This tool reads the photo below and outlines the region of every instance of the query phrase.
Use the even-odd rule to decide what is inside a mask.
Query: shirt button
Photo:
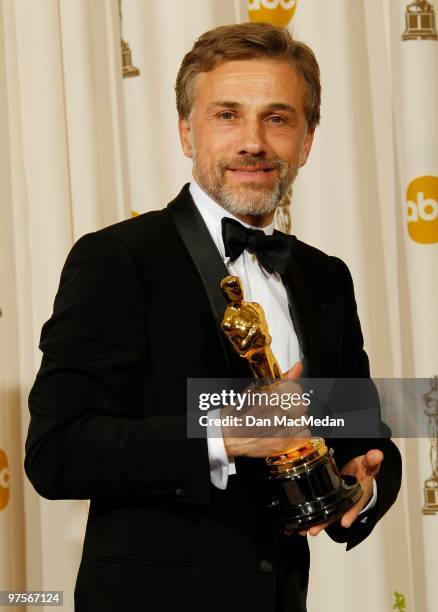
[[[175,495],[179,497],[186,497],[186,492],[185,490],[181,488],[177,488],[175,491]]]
[[[255,254],[251,254],[250,257],[251,261],[254,263],[256,260],[256,256]]]
[[[272,563],[267,560],[261,560],[259,564],[259,568],[261,572],[266,573],[272,573],[274,570]]]

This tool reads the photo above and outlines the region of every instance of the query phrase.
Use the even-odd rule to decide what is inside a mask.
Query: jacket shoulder
[[[117,257],[122,252],[134,259],[143,258],[159,248],[160,241],[168,239],[173,227],[167,209],[144,213],[135,217],[118,222],[93,232],[85,234],[76,241],[71,250],[68,259],[74,254],[86,254],[94,258],[99,257],[99,253],[103,257]]]
[[[156,237],[169,229],[170,219],[167,209],[161,209],[147,212],[132,218],[124,220],[101,229],[94,233],[97,235],[108,236],[119,240],[129,245],[135,244],[139,242],[144,244],[144,239],[152,236]]]
[[[296,243],[294,252],[297,262],[302,270],[307,274],[309,274],[320,282],[328,282],[332,283],[335,279],[344,280],[346,276],[350,278],[350,273],[348,267],[343,260],[335,256],[327,254],[319,249],[296,238]]]
[[[171,218],[169,211],[169,207],[175,204],[179,206],[186,204],[187,200],[191,199],[189,192],[189,182],[182,187],[179,194],[164,208],[147,212],[132,218],[124,220],[99,230],[94,234],[110,236],[119,240],[132,247],[139,245],[144,251],[145,245],[156,243],[160,245],[164,239],[168,240],[169,236],[176,235],[176,230]]]

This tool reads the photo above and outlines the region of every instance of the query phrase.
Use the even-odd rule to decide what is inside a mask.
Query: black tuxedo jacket
[[[157,609],[163,612],[179,609],[190,611],[266,612],[275,610],[305,612],[309,557],[306,537],[285,535],[276,527],[259,497],[258,474],[262,460],[249,459],[237,461],[237,475],[230,478],[226,491],[212,486],[206,440],[186,438],[186,378],[250,376],[245,362],[228,349],[219,327],[226,304],[218,283],[228,272],[192,200],[187,185],[165,210],[151,212],[82,237],[73,247],[63,269],[52,316],[43,327],[41,337],[42,363],[29,398],[31,418],[26,442],[25,471],[37,492],[47,499],[91,499],[90,508],[75,594],[76,612],[112,612]],[[369,377],[369,369],[356,308],[351,277],[345,264],[295,239],[295,251],[285,278],[293,321],[304,355],[307,376]],[[349,530],[333,529],[332,537],[352,547],[366,537],[397,497],[401,476],[400,454],[390,440],[360,440],[332,441],[338,466],[371,448],[380,447],[386,456],[378,476],[378,501],[365,524],[357,522]]]

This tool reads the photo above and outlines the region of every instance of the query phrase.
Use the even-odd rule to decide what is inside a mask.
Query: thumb
[[[376,449],[372,449],[367,452],[364,459],[365,469],[368,475],[373,476],[379,471],[381,462],[383,461],[384,455],[380,450]]]
[[[293,367],[288,370],[284,375],[284,378],[289,380],[293,380],[294,381],[301,377],[303,371],[303,367],[301,363],[302,362],[296,362]]]

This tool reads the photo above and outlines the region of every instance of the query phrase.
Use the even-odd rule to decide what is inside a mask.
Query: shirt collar
[[[199,185],[194,179],[190,184],[189,190],[194,202],[204,221],[210,234],[222,256],[225,260],[225,249],[222,237],[222,229],[221,220],[225,217],[233,219],[237,221],[247,228],[262,230],[265,234],[269,235],[273,234],[275,222],[274,219],[268,226],[260,227],[256,227],[242,221],[221,206],[210,197]]]

